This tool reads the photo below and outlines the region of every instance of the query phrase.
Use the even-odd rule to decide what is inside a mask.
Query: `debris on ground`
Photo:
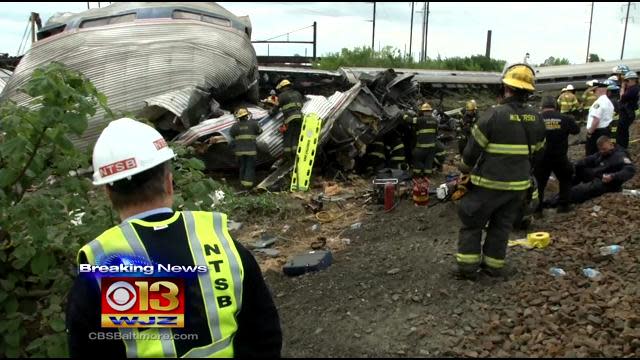
[[[311,251],[305,254],[298,255],[289,260],[283,268],[284,275],[292,276],[298,276],[310,272],[319,271],[328,268],[332,263],[333,259],[330,251],[318,250],[320,251]]]

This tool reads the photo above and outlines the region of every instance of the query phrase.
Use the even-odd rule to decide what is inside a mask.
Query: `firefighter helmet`
[[[473,111],[477,110],[477,106],[476,101],[472,99],[472,100],[467,101],[466,106],[466,110],[469,111]]]
[[[616,66],[612,69],[612,73],[618,75],[624,75],[625,73],[630,71],[629,67],[627,65],[621,64]]]
[[[291,82],[289,80],[285,79],[281,81],[280,81],[276,87],[276,90],[279,90],[284,87],[287,86],[291,85]]]
[[[433,110],[430,104],[426,102],[420,106],[420,111],[431,111]]]
[[[235,118],[237,119],[241,119],[250,115],[250,113],[246,108],[242,107],[243,108],[239,108],[234,114]]]
[[[506,66],[502,74],[502,83],[508,86],[513,88],[520,89],[528,91],[535,91],[535,71],[530,65],[522,63],[518,63]]]

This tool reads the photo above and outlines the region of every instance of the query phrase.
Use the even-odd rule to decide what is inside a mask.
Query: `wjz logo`
[[[102,296],[102,310],[101,321],[102,327],[134,327],[138,328],[155,327],[184,327],[184,286],[183,279],[177,278],[153,278],[112,277],[101,279]]]

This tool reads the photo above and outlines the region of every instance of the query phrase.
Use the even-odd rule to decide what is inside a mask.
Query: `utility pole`
[[[316,60],[316,56],[317,40],[317,23],[318,22],[314,21],[313,26],[313,59]]]
[[[423,7],[423,12],[422,10],[423,15],[422,24],[422,38],[420,56],[420,60],[421,62],[425,60],[425,55],[424,51],[425,45],[425,35],[426,15],[426,2],[424,2]]]
[[[409,53],[411,58],[413,59],[412,52],[412,36],[413,28],[414,12],[414,8],[415,2],[412,2],[411,5],[411,21],[410,30],[409,49]]]
[[[36,32],[35,28],[36,22],[36,13],[32,12],[30,17],[31,29],[31,34],[32,44],[35,43],[36,39]]]
[[[373,19],[372,38],[372,45],[371,47],[372,51],[375,51],[374,47],[375,45],[375,28],[376,10],[376,2],[373,2]]]
[[[428,31],[429,13],[429,2],[427,2],[426,15],[426,20],[425,35],[424,54],[425,62],[427,59],[427,53],[428,35]]]
[[[590,25],[589,28],[588,43],[587,48],[586,61],[588,64],[589,60],[590,40],[591,36],[592,24],[593,15],[594,7],[594,2],[592,2],[591,7]]]
[[[631,2],[628,2],[627,8],[627,12],[626,16],[624,32],[623,38],[622,45],[620,60],[622,60],[623,59],[624,49],[626,37],[627,27],[629,18],[629,14]]]

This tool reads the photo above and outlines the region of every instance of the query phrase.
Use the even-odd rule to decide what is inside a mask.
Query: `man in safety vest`
[[[463,152],[468,140],[471,135],[471,130],[477,119],[478,112],[477,111],[477,103],[474,99],[467,101],[465,108],[463,111],[463,117],[459,124],[458,130],[458,147],[459,153],[461,156]]]
[[[531,177],[534,158],[545,146],[545,126],[540,116],[531,105],[526,104],[527,99],[535,89],[534,71],[529,65],[520,63],[506,67],[502,74],[501,103],[481,114],[464,151],[459,167],[462,173],[470,173],[472,186],[460,202],[458,211],[462,224],[459,235],[458,250],[456,257],[458,276],[471,279],[477,278],[477,271],[482,267],[492,276],[505,276],[504,270],[508,237],[524,203],[527,191],[532,185]],[[487,236],[482,246],[482,233],[486,226]]]
[[[77,258],[79,268],[104,265],[112,267],[137,265],[159,269],[163,266],[199,267],[205,270],[176,277],[176,273],[119,273],[116,283],[111,274],[79,273],[68,296],[66,323],[71,356],[88,358],[159,357],[280,357],[282,338],[278,314],[257,263],[249,251],[229,236],[226,214],[197,211],[173,211],[173,179],[169,162],[176,156],[160,134],[150,126],[125,117],[110,123],[99,137],[93,151],[94,185],[104,187],[112,205],[123,222],[105,231],[79,250]],[[172,317],[144,317],[148,311],[181,310]],[[104,315],[105,311],[129,311],[125,320],[120,314]],[[168,323],[176,327],[147,327],[150,323],[158,326]],[[181,279],[184,288],[178,286]],[[143,317],[145,322],[136,322]]]
[[[236,111],[235,115],[237,122],[230,128],[230,135],[232,139],[230,145],[233,149],[239,163],[240,171],[239,178],[242,186],[247,189],[252,189],[255,179],[255,171],[257,151],[256,139],[263,131],[257,121],[251,119],[251,113],[245,108],[241,108]]]
[[[284,156],[286,160],[294,161],[296,153],[303,120],[302,108],[305,100],[304,96],[299,92],[292,88],[292,84],[289,80],[284,79],[276,86],[276,90],[279,91],[278,103],[270,112],[271,116],[276,115],[278,111],[282,111],[283,115],[283,124],[280,129],[284,137]]]
[[[582,110],[580,118],[575,120],[580,124],[582,122],[586,122],[588,115],[589,110],[592,105],[599,97],[595,94],[596,87],[594,86],[595,80],[586,81],[586,85],[589,87],[582,93]]]

